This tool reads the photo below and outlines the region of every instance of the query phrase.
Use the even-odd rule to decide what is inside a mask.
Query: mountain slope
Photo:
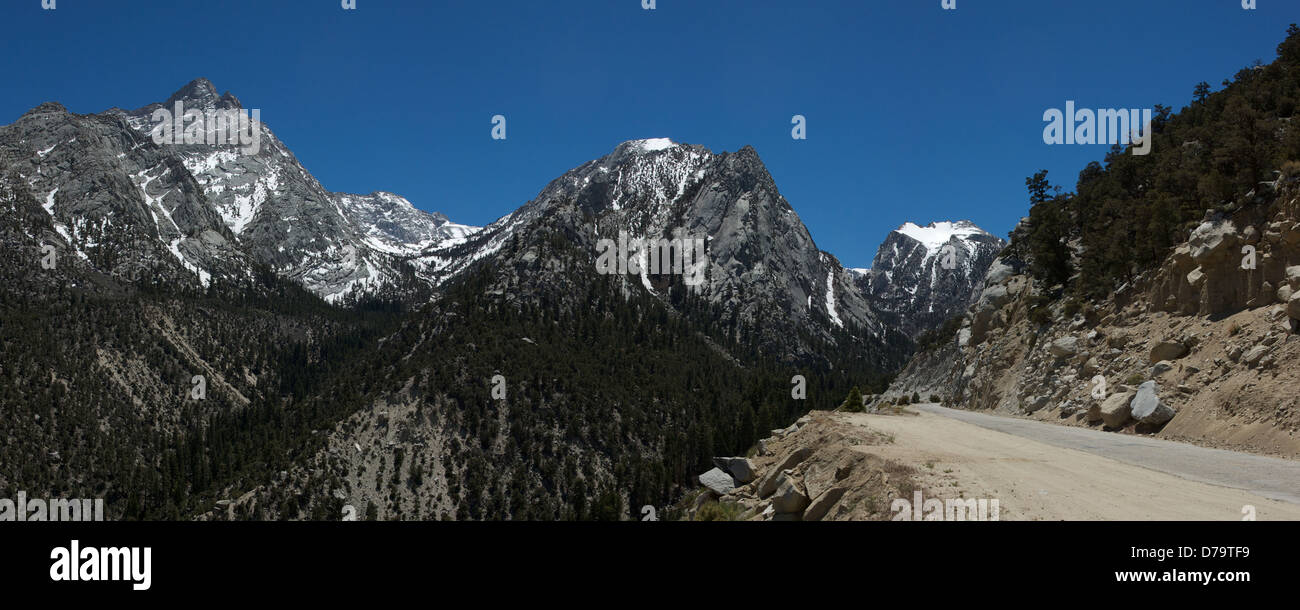
[[[0,130],[0,158],[43,199],[61,234],[87,262],[107,273],[134,280],[164,275],[206,286],[216,277],[246,282],[254,265],[264,265],[334,302],[369,294],[408,295],[427,293],[427,289],[412,283],[413,270],[404,259],[430,245],[460,239],[477,229],[452,223],[444,216],[420,211],[399,196],[380,192],[365,196],[330,193],[304,168],[264,122],[251,121],[247,129],[257,146],[201,138],[219,130],[211,122],[190,122],[202,129],[199,142],[155,142],[156,112],[182,108],[187,112],[240,112],[244,107],[229,93],[219,96],[210,82],[198,78],[165,100],[130,112],[114,109],[95,115],[74,115],[56,103],[42,105]]]
[[[241,145],[177,144],[171,146],[199,183],[210,202],[252,256],[327,299],[336,301],[361,292],[394,288],[409,271],[404,269],[403,258],[420,248],[460,236],[474,229],[451,224],[444,216],[421,212],[404,199],[384,192],[363,196],[330,193],[305,169],[265,123],[255,122],[257,148],[251,155]],[[178,101],[188,110],[241,110],[243,105],[229,93],[219,97],[210,81],[198,79],[175,93],[165,103],[146,106],[127,114],[133,127],[147,133],[156,126],[151,116],[159,109],[170,110]]]
[[[880,371],[900,364],[907,348],[907,337],[885,325],[835,257],[818,249],[796,213],[781,195],[756,152],[748,146],[734,153],[714,154],[705,148],[658,139],[626,142],[606,156],[568,171],[519,209],[451,248],[433,248],[417,260],[425,277],[438,284],[488,257],[526,264],[535,260],[539,251],[522,248],[519,235],[536,231],[539,225],[554,223],[578,249],[574,260],[555,264],[595,268],[599,239],[619,240],[619,234],[648,239],[696,238],[705,240],[707,264],[702,267],[703,281],[697,286],[687,286],[681,276],[645,273],[620,278],[627,291],[645,291],[669,303],[679,303],[687,292],[719,309],[726,320],[728,340],[752,342],[768,352],[795,360],[817,359],[820,345],[838,345],[860,351]],[[544,273],[500,279],[499,290],[515,281],[528,284],[565,279]]]

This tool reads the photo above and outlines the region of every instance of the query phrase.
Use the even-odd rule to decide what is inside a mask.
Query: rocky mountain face
[[[1047,290],[1026,273],[1021,262],[1010,257],[993,262],[983,287],[955,334],[933,349],[915,355],[883,399],[887,401],[901,395],[939,393],[950,405],[974,409],[993,409],[1076,425],[1096,426],[1120,432],[1153,433],[1161,437],[1292,457],[1300,455],[1300,405],[1293,389],[1300,386],[1300,375],[1291,364],[1300,356],[1300,238],[1300,178],[1284,175],[1227,212],[1210,210],[1158,267],[1144,272],[1104,301],[1085,303],[1047,298]]]
[[[226,144],[174,143],[169,146],[198,183],[209,202],[245,249],[256,259],[332,302],[366,291],[378,291],[398,285],[402,277],[410,274],[404,259],[424,248],[464,236],[477,229],[451,223],[445,216],[420,211],[400,196],[379,192],[364,196],[328,192],[298,161],[264,122],[253,121],[255,147],[243,142]],[[244,110],[238,99],[228,93],[219,97],[212,83],[200,78],[183,88],[161,105],[150,105],[126,114],[128,122],[139,132],[148,134],[157,128],[156,112],[173,110],[179,102],[186,111]]]
[[[693,270],[702,280],[690,286],[681,275],[647,272],[647,251],[624,253],[638,260],[640,271],[618,275],[625,291],[643,291],[667,303],[680,305],[688,297],[716,310],[726,319],[728,340],[753,342],[791,359],[813,358],[819,344],[839,344],[867,355],[874,367],[884,370],[901,361],[906,349],[906,337],[884,323],[835,257],[817,248],[804,224],[780,193],[755,150],[748,146],[734,153],[715,154],[705,148],[658,139],[626,142],[604,157],[578,167],[552,182],[532,201],[453,247],[432,249],[413,261],[431,282],[440,283],[485,258],[536,272],[501,275],[495,286],[499,291],[521,282],[539,290],[539,284],[562,285],[574,276],[550,272],[546,269],[594,268],[601,239],[701,240],[704,255]],[[565,233],[572,250],[566,255],[529,242],[527,237],[543,226]]]
[[[97,115],[74,115],[58,104],[43,104],[0,130],[0,159],[42,199],[59,232],[79,256],[102,271],[124,278],[167,276],[207,287],[215,278],[228,281],[247,280],[253,265],[264,265],[332,302],[375,292],[412,290],[404,282],[413,272],[405,258],[439,243],[460,239],[476,230],[419,210],[399,196],[380,192],[363,196],[327,192],[262,122],[258,121],[229,93],[219,96],[210,82],[200,78],[173,94],[167,101],[131,111],[113,109]],[[230,137],[213,118],[236,112],[249,114],[245,129],[254,145]],[[199,113],[186,124],[196,138],[185,140],[180,129],[164,138],[158,128],[178,111]]]
[[[856,271],[856,281],[875,309],[888,319],[891,325],[914,337],[941,324],[964,311],[994,259],[1006,245],[1005,241],[967,221],[935,222],[923,227],[910,222],[891,232],[879,249],[870,269]]]
[[[250,263],[217,212],[208,205],[197,183],[177,158],[128,125],[123,117],[109,113],[85,116],[71,114],[59,104],[46,103],[30,111],[13,124],[0,128],[0,160],[13,178],[40,201],[54,228],[75,257],[109,274],[127,278],[142,277],[185,278],[196,284],[210,282],[213,275],[236,276]]]

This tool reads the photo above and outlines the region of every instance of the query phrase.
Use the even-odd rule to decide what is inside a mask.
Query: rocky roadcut
[[[1285,363],[1300,359],[1300,239],[1300,177],[1278,181],[1272,216],[1259,220],[1259,210],[1243,210],[1234,217],[1210,212],[1163,264],[1117,292],[1113,298],[1069,315],[1065,300],[1046,306],[1046,324],[1035,313],[1041,288],[1009,259],[995,261],[952,342],[913,358],[886,396],[939,394],[956,406],[1032,415],[1039,419],[1128,433],[1145,433],[1202,444],[1294,458],[1300,457],[1300,372]]]
[[[1143,143],[1150,155],[1113,154],[1082,169],[1073,193],[1053,187],[1042,170],[1025,181],[1030,198],[1029,214],[1012,230],[1010,246],[995,259],[967,310],[918,351],[879,401],[893,403],[903,396],[936,394],[948,407],[984,410],[1124,434],[1139,434],[1292,459],[1300,458],[1300,325],[1300,137],[1294,124],[1291,99],[1300,58],[1300,27],[1292,25],[1275,61],[1240,70],[1216,92],[1205,81],[1195,86],[1191,103],[1179,112],[1157,105]]]

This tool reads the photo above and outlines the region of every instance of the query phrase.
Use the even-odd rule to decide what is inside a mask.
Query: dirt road
[[[894,443],[860,449],[918,467],[920,486],[927,497],[955,497],[999,499],[1002,520],[1241,520],[1250,506],[1257,520],[1300,520],[1300,462],[1212,449],[1160,440],[944,408],[937,405],[913,405],[918,415],[845,414],[846,424],[862,425],[893,436]]]

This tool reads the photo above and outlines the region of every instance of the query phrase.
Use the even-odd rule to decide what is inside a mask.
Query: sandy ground
[[[926,498],[998,498],[1002,520],[1242,520],[1244,507],[1252,506],[1257,520],[1300,520],[1300,462],[1199,447],[1191,445],[985,414],[950,410],[934,405],[917,405],[915,415],[836,414],[848,425],[863,425],[893,437],[893,444],[859,447],[863,451],[916,467],[919,485]]]

